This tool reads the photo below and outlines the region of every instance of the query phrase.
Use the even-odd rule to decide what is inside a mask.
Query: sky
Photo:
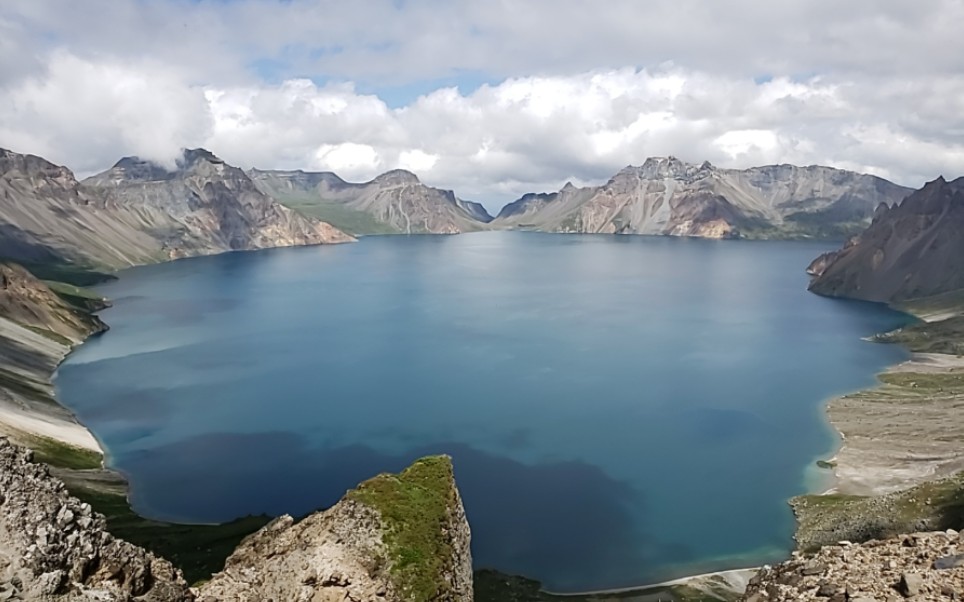
[[[204,147],[241,168],[330,170],[351,181],[364,181],[395,167],[414,171],[426,182],[495,209],[527,192],[556,190],[567,183],[600,184],[624,166],[666,155],[733,168],[776,163],[821,164],[875,174],[912,187],[938,177],[964,174],[964,0],[384,0],[3,0],[0,4],[0,147],[40,155],[85,176],[111,167],[121,156],[136,155],[169,165],[183,148]]]

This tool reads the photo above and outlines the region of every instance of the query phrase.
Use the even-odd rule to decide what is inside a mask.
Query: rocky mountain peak
[[[206,149],[200,148],[196,149],[183,149],[181,156],[175,159],[176,168],[172,170],[152,160],[142,158],[135,156],[124,157],[116,163],[108,173],[113,177],[131,181],[159,181],[170,180],[201,169],[214,167],[216,171],[225,165],[224,161]]]
[[[402,169],[394,169],[378,176],[371,182],[386,186],[412,185],[421,183],[418,177],[412,172]]]
[[[658,180],[673,179],[683,181],[687,181],[702,173],[715,168],[707,160],[698,166],[684,162],[673,156],[666,157],[650,157],[640,166],[628,166],[620,171],[613,179],[618,180],[629,178],[644,180]]]
[[[76,181],[72,172],[65,167],[56,165],[40,157],[29,154],[22,154],[0,148],[0,176],[31,178],[38,178],[51,181],[57,181],[64,185],[69,186],[75,185]]]

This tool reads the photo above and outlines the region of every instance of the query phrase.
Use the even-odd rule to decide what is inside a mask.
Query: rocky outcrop
[[[0,600],[173,602],[195,600],[231,602],[273,600],[384,602],[471,602],[473,595],[469,530],[448,457],[423,458],[398,475],[380,475],[364,483],[331,508],[297,521],[289,516],[280,517],[244,540],[228,559],[223,570],[197,590],[190,590],[179,572],[169,562],[109,534],[103,517],[69,494],[62,482],[52,476],[46,466],[32,462],[32,453],[0,437]]]
[[[908,197],[897,206],[879,210],[868,228],[839,251],[817,259],[810,270],[815,277],[810,286],[810,290],[821,295],[852,298],[883,302],[892,302],[932,296],[964,288],[964,177],[949,183],[940,177]]]
[[[791,560],[771,568],[766,567],[752,579],[742,600],[746,602],[792,602],[812,600],[826,600],[830,602],[887,602],[906,599],[928,601],[960,599],[964,594],[964,540],[957,531],[912,534],[855,545],[845,542],[825,547],[811,555],[795,553]]]
[[[0,257],[21,263],[34,264],[68,264],[87,268],[116,269],[173,258],[235,250],[348,241],[350,237],[322,222],[293,212],[257,191],[241,170],[228,166],[205,150],[187,151],[172,172],[154,164],[127,157],[112,169],[80,184],[69,170],[37,157],[0,149]]]
[[[249,175],[261,191],[302,212],[328,221],[354,234],[417,233],[452,234],[482,229],[492,218],[481,205],[458,199],[452,191],[438,189],[424,185],[415,174],[404,170],[394,170],[381,175],[369,182],[359,184],[349,183],[330,172],[276,171],[250,170]]]
[[[45,466],[30,462],[31,453],[0,438],[0,600],[87,601],[119,601],[172,602],[194,600],[187,585],[170,563],[110,535],[105,529],[105,520],[87,505],[70,496],[61,482],[51,477]]]
[[[739,170],[719,169],[706,162],[700,165],[687,164],[673,157],[648,159],[643,165],[626,167],[601,187],[577,188],[568,183],[559,193],[527,195],[505,207],[493,222],[493,226],[559,232],[647,234],[717,238],[744,237],[767,238],[809,237],[839,237],[866,227],[879,204],[890,205],[902,199],[910,190],[876,177],[819,166],[801,167],[778,165]]]
[[[469,529],[454,480],[451,463],[447,456],[421,459],[398,475],[381,475],[364,483],[331,508],[298,521],[283,515],[243,542],[226,562],[225,569],[201,588],[200,597],[204,601],[272,600],[387,602],[469,601],[473,600]]]
[[[0,316],[29,327],[54,333],[76,343],[81,342],[91,335],[106,330],[106,325],[97,317],[78,310],[68,304],[45,284],[37,279],[21,266],[7,263],[0,263]]]

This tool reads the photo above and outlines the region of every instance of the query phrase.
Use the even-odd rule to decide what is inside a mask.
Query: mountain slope
[[[228,165],[205,149],[185,150],[175,170],[170,171],[133,157],[123,158],[112,169],[82,181],[86,188],[99,190],[112,202],[128,210],[146,215],[144,227],[160,242],[167,256],[173,258],[235,250],[243,250],[349,241],[350,237],[328,224],[302,215],[283,206],[261,192],[241,169]]]
[[[424,233],[451,234],[482,229],[492,219],[481,205],[458,199],[452,191],[446,191],[426,186],[412,173],[402,170],[389,171],[366,183],[349,183],[329,172],[279,171],[252,170],[247,173],[262,192],[301,212],[327,221],[353,234]]]
[[[116,268],[154,261],[162,256],[161,245],[147,230],[143,217],[122,207],[112,204],[102,194],[82,188],[69,170],[32,155],[23,155],[0,149],[0,257],[31,263],[65,263]]]
[[[493,222],[492,226],[558,232],[652,234],[717,238],[738,237],[816,237],[839,236],[859,230],[869,222],[875,208],[882,203],[889,205],[901,200],[910,190],[876,177],[819,166],[801,167],[778,165],[739,170],[719,169],[706,162],[698,166],[670,158],[649,158],[643,165],[626,167],[601,187],[579,188],[569,184],[557,193],[527,195],[505,207]]]
[[[241,170],[228,166],[206,151],[185,151],[177,169],[170,172],[158,166],[131,158],[122,159],[114,168],[79,184],[70,171],[33,155],[23,155],[0,149],[0,257],[30,264],[67,264],[90,268],[115,269],[173,258],[232,250],[347,241],[351,238],[322,222],[296,214],[257,191]]]
[[[817,258],[808,270],[814,277],[809,290],[823,295],[889,302],[932,296],[964,288],[964,177],[949,183],[940,177],[908,197],[896,207],[880,210],[869,227],[851,240],[840,250]]]

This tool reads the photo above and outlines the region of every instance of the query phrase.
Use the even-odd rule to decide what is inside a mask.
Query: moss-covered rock
[[[421,459],[398,475],[380,475],[360,485],[329,510],[313,513],[299,522],[289,516],[280,517],[244,541],[228,559],[223,570],[201,588],[202,599],[219,600],[255,599],[335,601],[352,600],[383,600],[389,602],[472,602],[473,590],[469,544],[470,535],[449,458],[440,456]]]

